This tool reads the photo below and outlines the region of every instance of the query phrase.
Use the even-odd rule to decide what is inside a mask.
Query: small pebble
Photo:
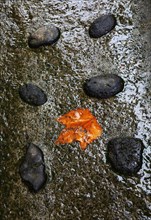
[[[89,79],[84,83],[83,88],[85,92],[88,96],[97,98],[104,99],[109,98],[116,95],[118,93],[122,91],[124,87],[124,80],[120,77],[118,75],[112,74],[107,74],[105,75],[100,75],[93,77]]]
[[[35,145],[31,143],[28,146],[25,157],[21,165],[20,164],[20,169],[19,169],[22,180],[26,183],[30,190],[37,192],[43,187],[46,182],[47,177],[45,172],[45,168],[44,161],[43,153],[40,148]]]
[[[141,140],[137,138],[127,137],[123,138],[115,138],[110,140],[107,145],[107,158],[108,160],[111,164],[113,168],[114,169],[118,172],[122,174],[126,174],[129,175],[137,173],[140,169],[142,165],[142,154],[144,147],[144,146]]]
[[[22,100],[27,103],[34,106],[38,106],[42,105],[47,102],[47,97],[43,90],[41,89],[37,86],[33,84],[29,83],[25,84],[19,88],[19,94]]]
[[[60,32],[59,28],[58,28],[53,25],[49,25],[51,26],[45,26],[38,29],[38,30],[31,34],[30,35],[28,39],[28,43],[29,47],[33,48],[37,48],[41,46],[51,45],[55,43],[60,37]]]
[[[94,21],[90,26],[89,30],[89,34],[91,38],[98,38],[108,33],[109,32],[115,27],[116,23],[116,19],[113,14],[109,14],[107,15],[103,15],[96,19]]]

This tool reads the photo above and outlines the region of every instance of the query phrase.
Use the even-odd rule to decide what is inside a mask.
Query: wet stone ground
[[[0,207],[0,219],[6,220],[21,220],[28,219],[37,220],[42,219],[49,220],[73,220],[77,219],[84,220],[123,220],[127,219],[146,220],[150,219],[150,195],[151,191],[149,182],[151,173],[150,168],[150,128],[149,124],[150,116],[150,72],[151,46],[150,42],[151,36],[150,28],[151,24],[151,0],[128,1],[122,0],[113,1],[99,0],[61,1],[57,0],[51,1],[45,0],[41,1],[1,0],[0,4],[1,18],[1,45],[0,69],[1,79],[0,84],[1,94],[1,119],[0,178],[1,182]],[[63,127],[55,121],[57,117],[77,107],[88,108],[96,117],[103,128],[103,133],[102,137],[90,144],[86,150],[82,151],[77,143],[56,146],[54,143]],[[129,136],[140,138],[145,146],[143,153],[143,164],[141,170],[134,176],[129,177],[117,174],[106,161],[107,141],[118,136],[124,137]],[[44,188],[37,193],[31,193],[21,180],[19,173],[19,167],[26,150],[26,145],[31,142],[40,147],[44,154],[47,177],[47,182]],[[114,97],[103,101],[86,96],[82,88],[84,81],[89,78],[103,73],[114,73],[122,77],[126,83],[123,91]],[[30,32],[34,31],[41,26],[52,23],[61,29],[61,37],[55,46],[48,46],[36,49],[29,48],[27,41]],[[117,25],[112,32],[98,39],[91,39],[88,34],[89,26],[99,15],[112,12],[117,19]],[[18,90],[21,85],[29,82],[37,85],[47,94],[48,100],[44,105],[36,107],[31,106],[23,102],[19,97]]]

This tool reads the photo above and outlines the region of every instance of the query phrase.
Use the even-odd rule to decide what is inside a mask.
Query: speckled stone
[[[90,26],[89,30],[89,34],[91,38],[98,38],[108,33],[115,27],[116,23],[116,19],[113,14],[109,14],[107,15],[103,15],[98,18],[95,20],[94,21]]]
[[[128,137],[124,137],[126,138],[115,138],[110,140],[107,145],[107,159],[111,164],[114,170],[122,174],[127,174],[129,175],[134,174],[138,172],[142,165],[142,154],[144,147],[144,146],[141,140],[136,138]]]
[[[118,75],[112,74],[108,74],[104,75],[99,75],[91,78],[87,80],[86,81],[83,85],[83,88],[85,92],[88,96],[97,98],[104,99],[109,98],[116,95],[118,93],[122,91],[124,87],[124,80],[120,77]]]
[[[19,170],[22,180],[26,183],[30,190],[37,192],[43,187],[46,182],[47,177],[45,172],[45,168],[44,161],[43,153],[40,148],[35,145],[31,143],[30,143],[27,148],[27,151],[25,157],[20,166],[20,168]]]
[[[37,86],[31,83],[26,83],[28,84],[25,84],[21,86],[20,86],[19,90],[19,94],[22,100],[27,103],[34,106],[38,106],[42,105],[47,102],[47,97],[43,90],[41,89]]]
[[[58,28],[53,25],[48,25],[50,26],[44,26],[38,29],[38,30],[33,33],[31,33],[28,39],[28,43],[29,47],[33,48],[37,48],[41,46],[51,45],[57,42],[57,41],[60,37],[60,32],[59,28]]]

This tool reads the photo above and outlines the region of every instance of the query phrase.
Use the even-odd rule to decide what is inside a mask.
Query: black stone
[[[138,172],[142,165],[142,154],[144,147],[144,146],[141,140],[136,138],[126,137],[124,138],[115,138],[110,140],[107,145],[107,159],[111,164],[113,168],[114,169],[118,172],[120,173],[129,175],[134,174]]]
[[[112,74],[109,74],[105,75],[101,75],[93,77],[89,79],[84,83],[83,88],[85,92],[88,96],[93,97],[104,99],[109,98],[115,95],[123,90],[124,86],[124,80],[120,77],[118,75]]]
[[[47,101],[47,97],[43,90],[41,89],[37,86],[33,84],[29,83],[27,84],[25,84],[19,88],[19,94],[22,100],[31,105],[38,106],[42,105]]]
[[[113,14],[109,14],[107,15],[103,15],[98,18],[90,25],[89,32],[90,37],[94,38],[98,38],[108,33],[109,32],[115,27],[116,23],[116,19]]]
[[[24,159],[21,165],[19,170],[22,180],[26,183],[30,190],[37,192],[43,187],[46,182],[47,176],[45,172],[45,168],[44,161],[43,153],[40,149],[40,148],[35,145],[31,143],[28,146],[26,154]]]
[[[51,45],[55,43],[60,37],[60,32],[59,28],[58,28],[53,25],[49,26],[45,26],[38,29],[38,30],[31,34],[30,35],[28,39],[28,43],[29,47],[33,48],[37,48],[41,46]]]

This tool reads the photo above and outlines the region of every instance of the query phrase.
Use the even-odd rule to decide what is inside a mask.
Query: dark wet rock
[[[124,138],[116,138],[112,139],[108,142],[107,149],[108,147],[107,152],[108,150],[107,157],[108,161],[110,162],[113,168],[114,169],[120,173],[129,175],[134,174],[138,172],[142,165],[142,154],[144,147],[144,146],[141,140],[136,138],[126,137]]]
[[[109,14],[107,15],[103,15],[98,18],[90,25],[89,32],[90,37],[94,38],[98,38],[106,34],[112,30],[115,26],[116,24],[116,20],[114,16],[115,15]]]
[[[19,169],[22,180],[26,183],[29,188],[35,192],[37,192],[42,188],[46,181],[47,177],[45,172],[45,168],[44,161],[43,153],[40,149],[40,148],[35,145],[31,143],[28,146],[26,154],[24,159],[21,165],[20,164],[20,169]]]
[[[41,46],[50,45],[54,44],[59,38],[60,36],[60,32],[59,28],[58,28],[53,25],[49,26],[45,26],[38,29],[38,30],[31,34],[30,35],[28,39],[28,43],[29,47],[33,48],[37,48]]]
[[[47,97],[43,90],[41,89],[37,86],[33,84],[29,83],[27,84],[25,84],[19,88],[19,94],[22,100],[31,105],[38,106],[42,105],[47,101]]]
[[[93,97],[104,99],[109,98],[115,95],[123,90],[124,86],[124,80],[120,77],[118,75],[112,74],[109,74],[105,75],[101,75],[93,77],[89,79],[84,83],[83,88],[85,92],[88,96]]]

